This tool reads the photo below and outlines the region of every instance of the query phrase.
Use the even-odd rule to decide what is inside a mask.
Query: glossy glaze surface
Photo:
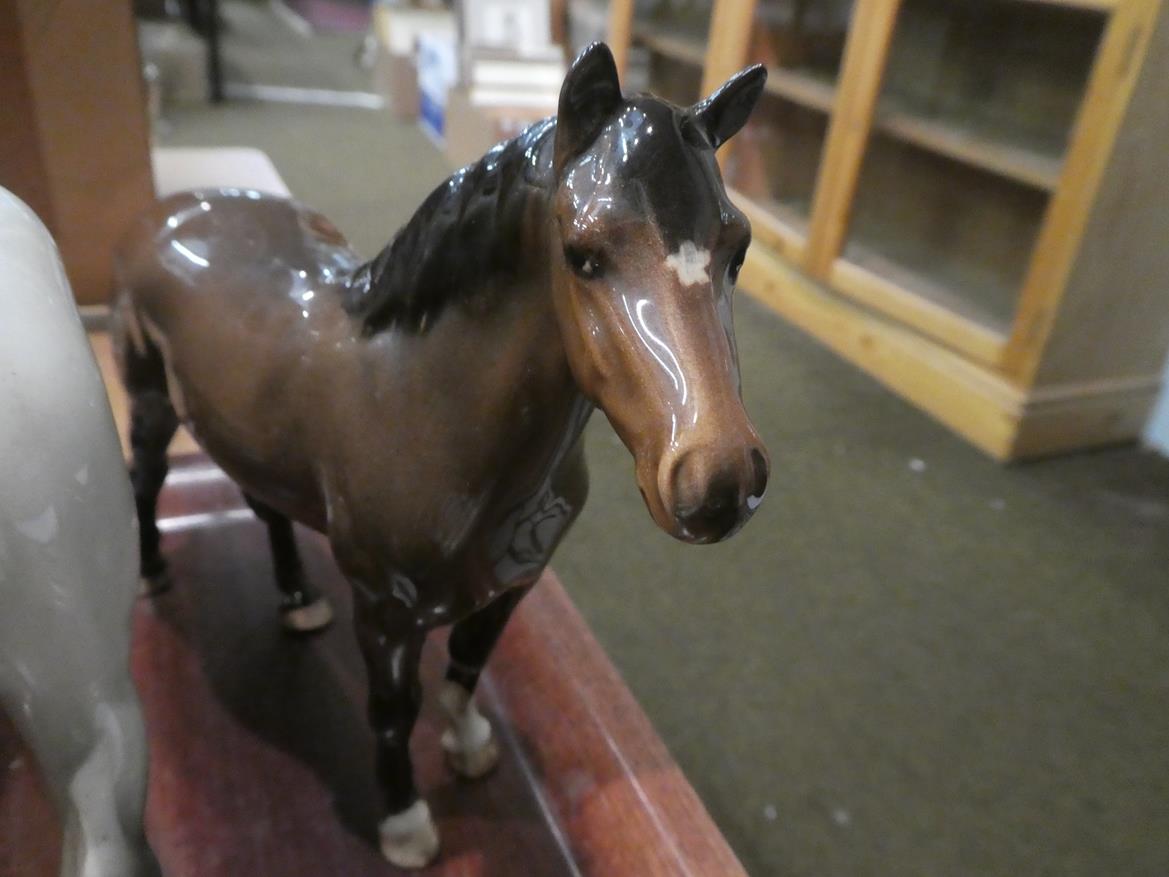
[[[141,831],[147,759],[142,721],[129,676],[129,613],[137,592],[136,527],[128,480],[109,406],[54,243],[36,215],[10,193],[0,189],[0,426],[0,701],[33,748],[62,815],[65,832],[61,874],[67,877],[118,877],[158,873]]]
[[[579,436],[594,406],[603,409],[631,451],[648,509],[662,528],[686,541],[714,541],[730,535],[752,514],[767,481],[767,456],[742,406],[729,298],[750,232],[746,221],[725,196],[713,149],[742,126],[763,86],[763,69],[745,70],[705,103],[683,110],[650,97],[623,98],[607,47],[593,45],[576,60],[563,87],[558,119],[541,122],[445,181],[379,256],[363,264],[327,219],[300,205],[241,190],[172,195],[136,226],[122,253],[121,351],[141,440],[135,442],[140,515],[150,517],[161,448],[175,411],[209,453],[255,501],[325,533],[358,598],[358,637],[371,672],[371,718],[380,739],[379,769],[390,814],[406,811],[416,800],[405,745],[417,711],[416,666],[425,630],[454,621],[452,677],[470,689],[510,611],[492,610],[494,599],[534,583],[584,503],[588,485]],[[146,540],[143,567],[156,563],[157,544]]]

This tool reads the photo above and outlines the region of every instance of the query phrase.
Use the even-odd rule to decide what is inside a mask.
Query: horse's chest
[[[533,581],[548,563],[556,547],[581,510],[587,493],[587,475],[579,442],[580,433],[592,408],[580,399],[571,414],[569,425],[558,442],[548,467],[534,483],[534,487],[500,506],[484,533],[484,545],[491,578],[505,587],[511,587]]]
[[[555,548],[580,509],[571,498],[554,489],[552,479],[548,477],[539,489],[495,519],[485,531],[485,545],[490,578],[504,587],[511,587],[533,581],[548,563]]]
[[[550,444],[519,456],[510,466],[483,467],[483,477],[475,467],[466,467],[458,476],[415,479],[407,484],[396,478],[387,488],[399,499],[391,502],[370,499],[382,492],[366,482],[365,502],[333,502],[334,538],[350,530],[378,538],[360,540],[382,559],[381,570],[370,570],[372,580],[386,582],[386,571],[392,572],[391,596],[428,623],[447,623],[482,607],[506,590],[533,583],[548,563],[554,551],[583,506],[587,489],[583,458],[577,442],[590,409],[583,403],[574,406],[567,426],[556,432]],[[376,507],[386,513],[370,526],[360,526],[358,511]]]
[[[505,590],[534,583],[549,562],[557,546],[581,510],[585,499],[583,459],[575,454],[539,480],[534,488],[517,497],[513,494],[504,502],[490,502],[465,537],[454,549],[454,567],[459,571],[430,595],[447,604],[452,620],[489,603]]]
[[[540,488],[521,500],[483,515],[464,540],[455,548],[449,575],[419,590],[420,606],[424,614],[433,615],[439,623],[453,621],[485,606],[505,591],[534,583],[548,564],[557,545],[579,512],[581,502],[556,490],[549,478]]]

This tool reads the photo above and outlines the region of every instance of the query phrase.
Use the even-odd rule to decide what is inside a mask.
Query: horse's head
[[[686,110],[649,96],[622,97],[612,56],[604,44],[592,44],[575,60],[561,90],[554,147],[556,183],[552,251],[555,303],[571,369],[583,392],[603,410],[635,458],[638,483],[654,521],[671,535],[692,542],[714,542],[733,534],[751,515],[763,496],[769,468],[767,453],[743,406],[731,309],[732,292],[750,240],[750,223],[726,196],[714,150],[742,127],[761,93],[766,74],[758,65],[736,75],[707,99]]]

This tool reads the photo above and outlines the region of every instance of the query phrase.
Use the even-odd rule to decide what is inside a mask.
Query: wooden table
[[[352,634],[350,597],[321,537],[301,532],[306,567],[339,609],[336,624],[313,639],[296,639],[280,632],[265,533],[246,511],[238,490],[202,457],[188,457],[174,469],[160,504],[160,522],[177,586],[169,593],[137,605],[133,672],[144,703],[152,749],[148,831],[169,877],[295,877],[389,875],[397,872],[380,858],[375,842],[379,808],[372,768],[372,736],[364,719],[365,676]],[[553,574],[548,574],[517,611],[480,686],[480,702],[499,733],[504,756],[495,774],[480,783],[458,782],[442,765],[439,716],[433,699],[443,668],[443,635],[431,639],[422,664],[427,697],[414,737],[415,767],[444,839],[442,855],[426,875],[740,875],[745,873]],[[56,874],[59,831],[32,761],[5,723],[0,726],[0,877],[49,877]]]

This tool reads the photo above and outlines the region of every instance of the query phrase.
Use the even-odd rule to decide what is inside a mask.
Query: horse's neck
[[[571,372],[551,297],[552,293],[546,279],[531,278],[521,288],[511,291],[495,304],[496,310],[483,319],[490,328],[475,338],[482,352],[496,360],[501,370],[472,368],[467,380],[478,385],[478,394],[483,398],[497,396],[500,410],[510,410],[517,428],[523,427],[524,436],[518,433],[505,439],[505,444],[514,444],[517,438],[544,448],[560,444],[568,432],[577,435],[582,427],[581,410],[585,404]]]
[[[367,287],[350,300],[346,307],[371,330],[395,325],[397,331],[424,336],[424,343],[453,345],[452,355],[468,363],[462,379],[477,398],[498,398],[498,411],[507,411],[517,429],[527,422],[526,435],[500,435],[501,448],[482,447],[472,450],[487,459],[500,459],[503,445],[515,446],[517,437],[540,460],[550,451],[555,458],[563,441],[574,442],[591,410],[571,377],[551,299],[548,233],[552,226],[551,207],[553,122],[544,122],[488,152],[481,161],[454,174],[428,198],[385,250],[368,267]],[[475,357],[460,354],[472,347]],[[480,357],[496,361],[486,366]]]
[[[510,428],[495,436],[496,447],[483,447],[484,459],[510,459],[529,476],[541,479],[562,461],[579,436],[592,409],[579,390],[569,366],[564,342],[552,299],[551,276],[546,259],[549,218],[540,206],[534,206],[527,216],[533,230],[524,236],[532,246],[540,247],[540,256],[516,254],[516,258],[533,263],[511,288],[489,291],[483,297],[483,310],[471,305],[438,318],[459,321],[455,331],[443,332],[445,343],[474,351],[463,377],[478,399],[497,399],[492,408],[505,416]],[[489,429],[483,438],[491,445]],[[435,335],[447,327],[436,325]]]
[[[407,223],[377,257],[358,271],[349,287],[345,308],[361,322],[368,333],[393,325],[423,333],[447,308],[466,300],[496,296],[530,281],[530,275],[546,270],[543,259],[550,188],[552,184],[552,122],[532,126],[518,137],[492,149],[479,161],[455,173],[431,193]]]

